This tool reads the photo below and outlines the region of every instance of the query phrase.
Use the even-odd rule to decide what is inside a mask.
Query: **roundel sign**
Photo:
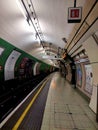
[[[82,7],[69,7],[68,10],[68,23],[77,23],[81,22],[82,16]]]

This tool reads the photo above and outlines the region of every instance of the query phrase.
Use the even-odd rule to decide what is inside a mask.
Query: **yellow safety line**
[[[27,113],[31,107],[37,97],[46,83],[48,81],[46,80],[38,91],[33,98],[23,113],[15,125],[12,129],[13,130],[17,130],[21,123],[25,117]]]

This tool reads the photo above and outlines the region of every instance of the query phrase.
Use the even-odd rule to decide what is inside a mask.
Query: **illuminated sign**
[[[82,7],[69,7],[68,10],[68,23],[77,23],[81,22],[82,16]]]

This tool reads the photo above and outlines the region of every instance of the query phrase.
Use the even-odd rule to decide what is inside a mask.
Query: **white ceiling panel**
[[[24,1],[28,3],[30,3],[30,1],[32,1],[39,23],[42,33],[43,33],[44,41],[46,44],[47,47],[49,43],[52,43],[52,46],[56,53],[58,49],[58,47],[63,48],[64,48],[66,43],[63,43],[65,42],[61,39],[64,37],[68,40],[69,36],[71,33],[75,24],[68,24],[67,20],[68,14],[68,7],[73,7],[74,5],[74,0],[22,0]],[[17,5],[17,1],[19,1],[20,3],[21,0],[0,0],[0,37],[6,40],[17,47],[36,57],[40,59],[40,54],[43,54],[44,47],[41,52],[38,50],[41,48],[43,47],[39,44],[39,39],[36,39],[36,32],[32,26],[29,26],[23,13],[20,9],[18,3]],[[77,6],[84,6],[86,0],[77,0]],[[26,9],[29,9],[29,5],[28,8]],[[49,50],[52,51],[52,49]]]

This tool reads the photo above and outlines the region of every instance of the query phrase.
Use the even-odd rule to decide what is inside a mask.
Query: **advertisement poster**
[[[93,90],[92,83],[93,80],[92,75],[92,69],[91,65],[85,65],[86,79],[85,91],[89,93],[90,94],[92,94],[92,88]]]
[[[79,64],[76,65],[77,71],[77,83],[81,88],[82,84],[82,74],[81,65]]]

